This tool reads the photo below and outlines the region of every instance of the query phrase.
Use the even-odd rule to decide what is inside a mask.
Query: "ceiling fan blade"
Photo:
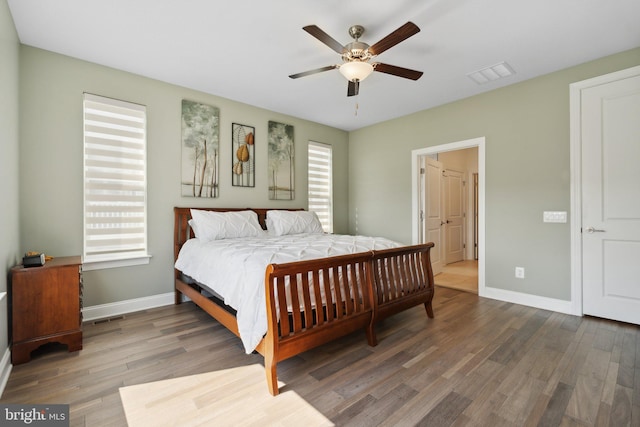
[[[344,50],[344,46],[330,36],[325,32],[315,25],[310,25],[303,27],[303,31],[304,30],[335,51],[340,54],[342,54]]]
[[[371,46],[368,50],[372,55],[378,55],[403,41],[419,32],[421,30],[414,23],[409,21],[394,31],[378,42]]]
[[[331,66],[327,66],[307,71],[295,74],[289,75],[290,79],[295,79],[327,71],[338,68],[338,66],[336,65],[329,65]]]
[[[347,95],[348,97],[358,95],[359,91],[359,81],[355,80],[357,81],[349,81],[348,84],[348,90]]]
[[[418,80],[423,74],[423,72],[409,69],[392,65],[381,63],[376,63],[373,71],[376,71],[409,79],[414,80]]]

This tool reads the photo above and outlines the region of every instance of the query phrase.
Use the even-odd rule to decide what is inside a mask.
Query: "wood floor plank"
[[[339,418],[333,421],[338,425],[357,425],[370,426],[377,425],[387,419],[400,407],[407,401],[412,399],[417,393],[417,391],[403,384],[401,384],[390,390],[383,396],[374,401],[371,407],[350,419],[346,420],[343,424]]]
[[[610,362],[609,367],[607,371],[607,375],[605,379],[601,401],[604,403],[611,405],[613,401],[613,398],[617,381],[617,379],[619,364],[614,362]]]
[[[473,420],[479,423],[488,421],[492,416],[503,404],[508,397],[508,395],[498,392],[499,381],[493,379],[485,382],[483,387],[473,398],[471,403],[466,409],[463,414],[468,418]]]
[[[610,418],[611,408],[610,404],[605,403],[601,402],[599,409],[598,407],[598,412],[594,426],[595,425],[599,427],[606,427],[610,426]]]
[[[511,422],[515,425],[522,425],[529,416],[534,407],[538,397],[541,394],[545,384],[542,381],[525,374],[520,376],[521,381],[517,383],[516,387],[510,391],[509,396],[500,408],[499,413],[501,417]],[[503,390],[503,394],[507,394],[507,390]]]
[[[636,408],[640,409],[640,367],[637,367],[635,371],[634,379],[633,394],[632,398],[633,396],[632,404],[634,408]],[[640,423],[640,418],[638,420]]]
[[[633,410],[632,399],[633,390],[622,386],[617,386],[614,395],[614,399],[611,408],[609,424],[613,426],[632,426],[632,411]],[[635,425],[639,424],[640,420],[635,420]]]
[[[584,333],[571,356],[571,358],[566,367],[560,380],[568,385],[575,386],[580,370],[585,362],[592,345],[594,339],[594,335],[590,333]]]
[[[310,375],[318,380],[321,380],[343,369],[352,364],[369,356],[373,353],[370,349],[362,347],[357,347],[356,351],[350,352],[345,356],[332,360],[328,363],[320,367],[309,372]]]
[[[448,426],[469,406],[472,401],[469,399],[455,392],[451,392],[434,408],[423,418],[415,425],[422,427],[433,427]]]
[[[582,374],[580,374],[577,379],[572,396],[567,406],[566,414],[577,420],[581,421],[589,425],[593,425],[597,415],[598,405],[593,404],[597,402],[599,404],[601,397],[604,384],[602,380]]]
[[[415,425],[421,420],[443,399],[451,392],[453,387],[448,380],[441,378],[437,378],[428,385],[423,388],[411,399],[398,409],[387,419],[379,425],[388,427],[402,425]]]
[[[633,388],[635,371],[636,358],[640,356],[636,356],[636,335],[633,330],[629,329],[625,331],[619,364],[617,383],[622,386],[629,388]]]
[[[546,407],[542,416],[537,424],[539,426],[554,426],[560,424],[565,413],[567,405],[573,393],[573,387],[560,382],[557,386]]]

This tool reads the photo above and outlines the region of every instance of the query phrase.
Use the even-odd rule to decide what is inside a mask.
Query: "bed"
[[[389,316],[418,305],[424,305],[428,317],[433,318],[432,302],[434,290],[430,254],[433,243],[409,246],[401,246],[386,239],[357,236],[336,236],[316,232],[291,235],[287,233],[288,223],[276,221],[282,218],[313,218],[313,213],[301,210],[197,208],[174,207],[174,222],[175,304],[181,304],[184,295],[217,320],[242,340],[246,352],[256,351],[264,357],[268,389],[272,395],[278,395],[277,370],[278,362],[358,330],[364,330],[369,346],[378,345],[374,325]],[[201,215],[233,216],[236,226],[240,216],[257,219],[249,228],[229,227],[230,232],[220,238],[220,229],[213,230],[214,238],[203,238]],[[265,248],[286,248],[281,251],[267,252]],[[247,326],[246,318],[254,322]],[[269,233],[265,232],[270,221]]]

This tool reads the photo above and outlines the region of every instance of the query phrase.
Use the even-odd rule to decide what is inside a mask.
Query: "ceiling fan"
[[[350,26],[348,33],[355,40],[343,46],[325,32],[315,25],[309,25],[302,28],[307,32],[341,55],[343,62],[342,64],[331,65],[291,75],[288,77],[295,79],[335,69],[339,70],[348,80],[347,96],[358,95],[360,82],[375,71],[413,80],[417,80],[422,76],[423,72],[378,62],[370,62],[374,57],[421,31],[412,21],[403,25],[376,43],[371,46],[358,40],[366,30],[361,25]]]

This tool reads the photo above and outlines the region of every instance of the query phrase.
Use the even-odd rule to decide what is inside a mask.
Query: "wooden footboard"
[[[267,379],[269,390],[273,395],[278,394],[276,367],[278,362],[360,329],[370,332],[369,326],[372,316],[371,273],[370,269],[371,253],[356,254],[282,264],[272,264],[267,267],[265,279],[267,306],[268,332],[264,339],[265,349],[264,354]],[[375,342],[375,337],[369,336],[369,343]]]
[[[385,318],[417,305],[424,304],[428,317],[433,318],[432,300],[434,295],[434,283],[433,272],[430,257],[430,251],[435,243],[427,243],[418,245],[374,251],[372,258],[373,290],[374,299],[372,323],[369,335],[375,339],[375,334],[373,330],[374,325]]]

